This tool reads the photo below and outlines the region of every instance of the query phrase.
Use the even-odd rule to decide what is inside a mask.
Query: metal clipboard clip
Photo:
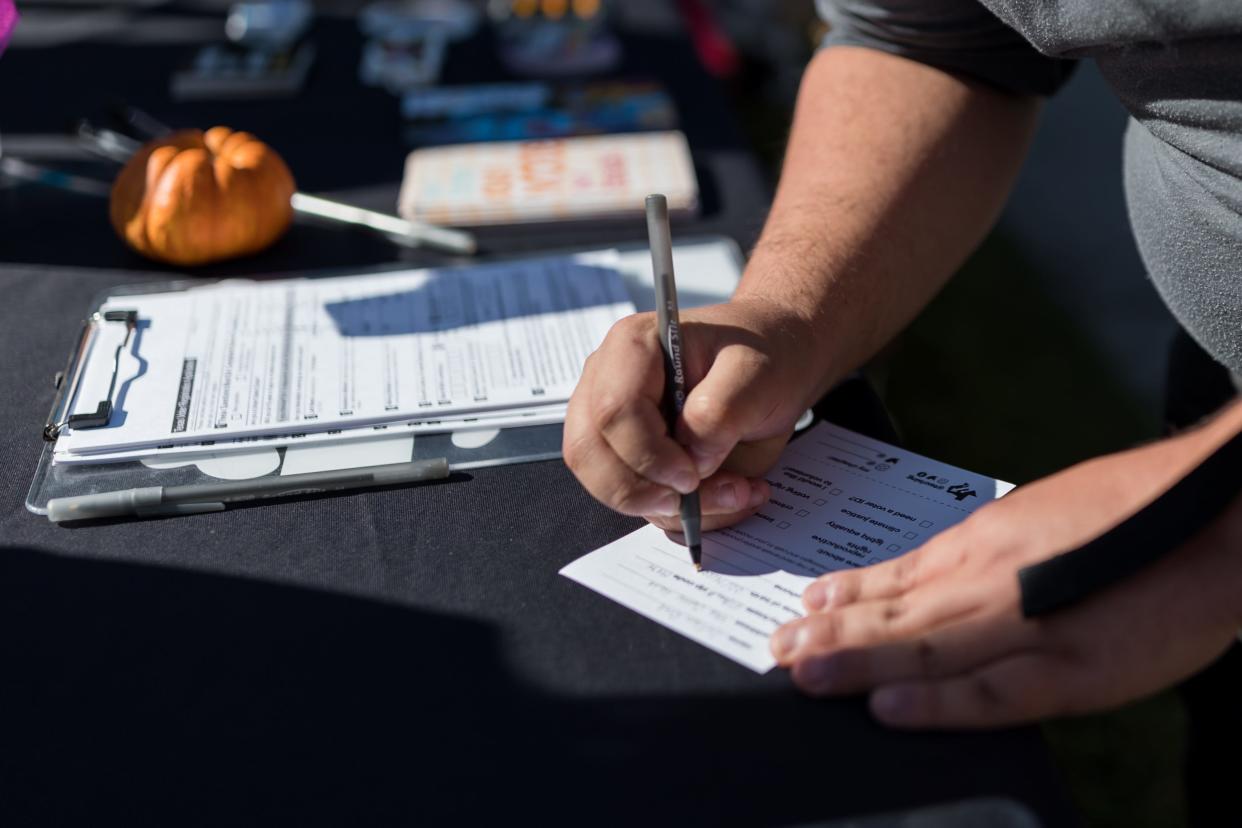
[[[111,310],[103,312],[95,312],[85,321],[77,345],[71,355],[64,371],[57,374],[54,379],[57,394],[43,431],[43,439],[48,442],[55,442],[65,426],[78,429],[103,427],[109,423],[113,409],[113,398],[118,377],[121,355],[131,342],[138,323],[138,312],[134,310]],[[90,347],[101,323],[120,322],[126,325],[126,336],[114,353],[111,378],[106,398],[99,402],[94,412],[69,415],[68,411],[82,377]]]

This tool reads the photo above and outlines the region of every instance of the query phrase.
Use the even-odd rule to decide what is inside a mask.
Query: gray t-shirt
[[[824,43],[867,46],[968,75],[1008,91],[1048,95],[1068,77],[1072,59],[1091,57],[1132,117],[1125,135],[1124,164],[1129,214],[1142,258],[1161,296],[1191,335],[1237,375],[1242,373],[1242,0],[818,0],[819,11],[832,28]]]

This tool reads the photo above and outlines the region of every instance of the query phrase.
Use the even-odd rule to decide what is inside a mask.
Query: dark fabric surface
[[[1037,733],[1029,729],[986,734],[897,734],[875,726],[859,700],[819,702],[800,697],[780,670],[760,677],[557,575],[560,566],[640,525],[596,505],[557,461],[476,471],[433,486],[271,502],[188,518],[56,527],[22,508],[57,370],[92,297],[111,286],[168,278],[125,252],[86,203],[22,187],[0,194],[0,430],[0,744],[0,823],[96,823],[122,815],[132,824],[474,822],[528,816],[550,824],[779,824],[984,795],[1012,796],[1058,826],[1073,820]],[[260,104],[221,108],[218,121],[255,129],[287,153],[307,189],[349,189],[390,208],[400,161],[393,102],[350,88],[358,50],[325,42],[324,56],[305,101],[262,114]],[[630,59],[670,78],[714,196],[690,232],[726,232],[747,244],[762,219],[768,194],[730,125],[727,109],[681,40],[630,42]],[[95,48],[8,54],[0,65],[0,94],[15,114],[7,128],[44,129],[116,91],[176,124],[216,121],[206,105],[187,114],[162,99],[163,76]],[[427,254],[402,254],[365,236],[299,229],[264,256],[211,270],[212,275],[435,260]],[[641,227],[484,233],[493,251],[641,240]],[[874,401],[855,385],[835,405],[883,429]],[[302,131],[327,104],[349,98],[352,123],[328,118],[323,133]],[[63,62],[91,57],[100,79],[71,86]],[[45,98],[26,90],[11,100],[18,76],[50,78]],[[463,79],[487,68],[455,66]]]
[[[976,793],[1008,794],[1061,821],[1063,802],[1038,737],[1029,730],[980,735],[901,735],[874,726],[859,701],[816,702],[798,696],[780,670],[760,677],[557,575],[561,565],[640,525],[594,504],[559,462],[483,470],[434,486],[263,504],[200,517],[58,528],[22,509],[27,479],[42,446],[38,433],[62,345],[82,307],[57,297],[89,278],[131,281],[133,274],[88,275],[5,268],[3,350],[0,450],[6,472],[0,485],[0,605],[5,787],[21,793],[0,803],[20,816],[84,817],[99,808],[125,807],[214,821],[243,811],[306,818],[475,816],[537,807],[553,822],[608,801],[600,822],[695,820],[707,824],[768,824],[954,799]],[[835,408],[872,420],[865,401],[844,400]],[[471,789],[484,779],[491,793],[479,798]],[[867,422],[845,416],[844,423],[868,431]]]

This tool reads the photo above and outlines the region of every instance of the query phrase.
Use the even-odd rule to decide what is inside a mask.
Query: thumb
[[[685,446],[695,462],[700,477],[705,478],[716,471],[740,440],[772,436],[779,430],[779,425],[766,422],[779,406],[780,394],[763,388],[765,376],[771,376],[771,371],[764,356],[746,348],[735,346],[720,351],[705,377],[687,395],[678,430],[679,441]],[[762,433],[769,429],[773,434]]]

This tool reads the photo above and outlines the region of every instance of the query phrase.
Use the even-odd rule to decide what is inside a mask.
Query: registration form
[[[766,672],[775,665],[767,639],[780,625],[802,616],[801,593],[810,582],[825,572],[880,563],[911,550],[1012,488],[1010,484],[950,466],[822,421],[789,444],[767,479],[773,488],[770,500],[756,515],[730,528],[703,535],[703,571],[696,573],[685,547],[669,540],[661,530],[649,525],[563,567],[560,573],[755,671]]]
[[[55,455],[56,463],[68,465],[87,465],[128,461],[136,458],[147,459],[184,457],[192,458],[202,454],[326,444],[359,443],[386,437],[427,435],[478,431],[489,432],[500,429],[561,423],[565,420],[567,405],[558,404],[451,416],[429,419],[411,419],[352,428],[334,428],[323,431],[306,431],[283,434],[266,434],[224,439],[206,439],[196,442],[159,445],[149,449],[105,451],[78,454],[61,451]]]
[[[349,277],[217,284],[174,293],[112,299],[103,309],[136,309],[140,319],[133,347],[125,352],[118,375],[117,414],[106,428],[70,430],[56,444],[60,457],[107,455],[165,447],[357,428],[379,423],[403,423],[515,412],[515,421],[531,423],[532,409],[545,408],[560,417],[587,358],[616,320],[634,311],[611,253],[445,269],[428,269]],[[123,336],[123,331],[105,327],[94,345],[74,410],[91,410],[105,394],[114,345],[106,338]]]

